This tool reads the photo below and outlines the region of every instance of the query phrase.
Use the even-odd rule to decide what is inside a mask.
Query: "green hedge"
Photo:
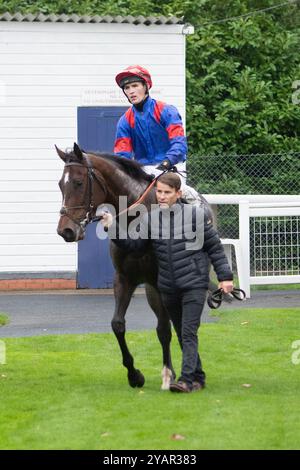
[[[300,57],[299,53],[300,33],[300,3],[287,5],[250,16],[223,22],[217,22],[224,18],[237,17],[258,9],[274,6],[274,0],[163,0],[51,0],[0,0],[0,12],[60,13],[127,15],[169,15],[184,16],[185,20],[195,26],[195,34],[187,37],[187,132],[191,154],[211,154],[234,153],[240,154],[273,153],[300,151],[300,104],[293,103],[292,96],[295,91],[293,87],[300,78]]]

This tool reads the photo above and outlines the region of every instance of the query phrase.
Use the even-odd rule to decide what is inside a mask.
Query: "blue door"
[[[77,288],[105,288],[112,287],[113,283],[114,270],[109,253],[109,239],[101,240],[96,236],[96,231],[97,223],[92,223],[87,228],[85,239],[78,243],[78,267]],[[125,107],[79,107],[77,112],[78,134],[78,142],[80,147],[87,151],[104,151],[113,152],[116,126],[120,116],[129,108]]]

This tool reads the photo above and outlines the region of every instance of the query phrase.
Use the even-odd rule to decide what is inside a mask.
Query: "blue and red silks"
[[[186,160],[187,148],[187,142],[185,137],[181,118],[176,107],[156,100],[149,97],[144,104],[143,110],[139,111],[133,106],[121,117],[118,123],[114,151],[117,155],[131,159],[133,158],[143,165],[153,165],[158,164],[167,157],[173,165]]]

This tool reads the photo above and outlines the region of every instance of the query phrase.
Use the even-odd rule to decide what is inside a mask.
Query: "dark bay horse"
[[[59,183],[63,198],[63,204],[61,209],[57,232],[67,242],[76,242],[84,238],[85,232],[84,227],[95,215],[98,206],[104,203],[108,203],[114,206],[117,214],[119,210],[119,195],[127,196],[129,205],[135,202],[144,192],[153,178],[144,172],[141,166],[134,161],[108,154],[83,153],[75,143],[73,151],[66,153],[56,147],[58,154],[65,164],[63,173]],[[128,369],[128,380],[131,387],[143,387],[145,380],[143,374],[134,365],[134,360],[128,348],[125,337],[125,314],[134,291],[138,285],[144,283],[148,302],[157,317],[157,335],[162,347],[163,357],[162,382],[161,388],[167,390],[171,379],[175,378],[175,373],[172,365],[170,352],[171,328],[168,314],[163,305],[157,286],[157,265],[154,254],[151,249],[143,256],[138,258],[119,249],[115,244],[111,242],[111,255],[116,272],[114,281],[115,311],[111,323],[113,331],[118,341],[122,353],[123,365]],[[155,203],[155,192],[153,188],[147,195],[143,203],[149,210],[151,205]]]
[[[67,242],[76,242],[84,238],[86,224],[93,220],[96,214],[97,207],[104,203],[113,205],[118,215],[119,211],[119,196],[127,196],[128,206],[136,202],[149,186],[153,178],[143,171],[142,167],[137,162],[106,153],[99,154],[85,153],[75,143],[73,150],[66,153],[56,147],[58,154],[65,164],[63,173],[59,183],[63,198],[57,232]],[[131,298],[137,286],[144,283],[148,302],[157,317],[157,335],[162,347],[163,356],[162,385],[162,390],[168,390],[171,380],[175,379],[175,374],[172,364],[170,351],[171,331],[169,316],[162,303],[160,294],[157,288],[157,278],[158,270],[155,256],[150,247],[142,257],[127,253],[120,249],[112,242],[110,246],[112,259],[116,272],[114,282],[115,309],[111,324],[121,350],[124,365],[128,371],[128,380],[131,387],[143,387],[145,380],[143,374],[134,365],[134,360],[128,348],[125,337],[125,315]],[[143,201],[149,211],[151,204],[156,204],[155,190],[151,189]],[[204,198],[203,203],[207,204]]]

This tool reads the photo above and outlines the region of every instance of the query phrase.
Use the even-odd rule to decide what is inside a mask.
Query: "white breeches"
[[[181,184],[182,196],[191,204],[197,204],[201,203],[201,200],[196,190],[190,186],[189,187],[186,183],[186,172],[185,174],[186,166],[186,162],[181,162],[175,165],[179,172],[182,172],[182,175],[178,173],[178,177],[179,176],[181,180]],[[144,168],[143,169],[146,173],[155,175],[156,176],[160,175],[162,172],[161,170],[157,170],[155,165],[147,165],[142,167]]]

